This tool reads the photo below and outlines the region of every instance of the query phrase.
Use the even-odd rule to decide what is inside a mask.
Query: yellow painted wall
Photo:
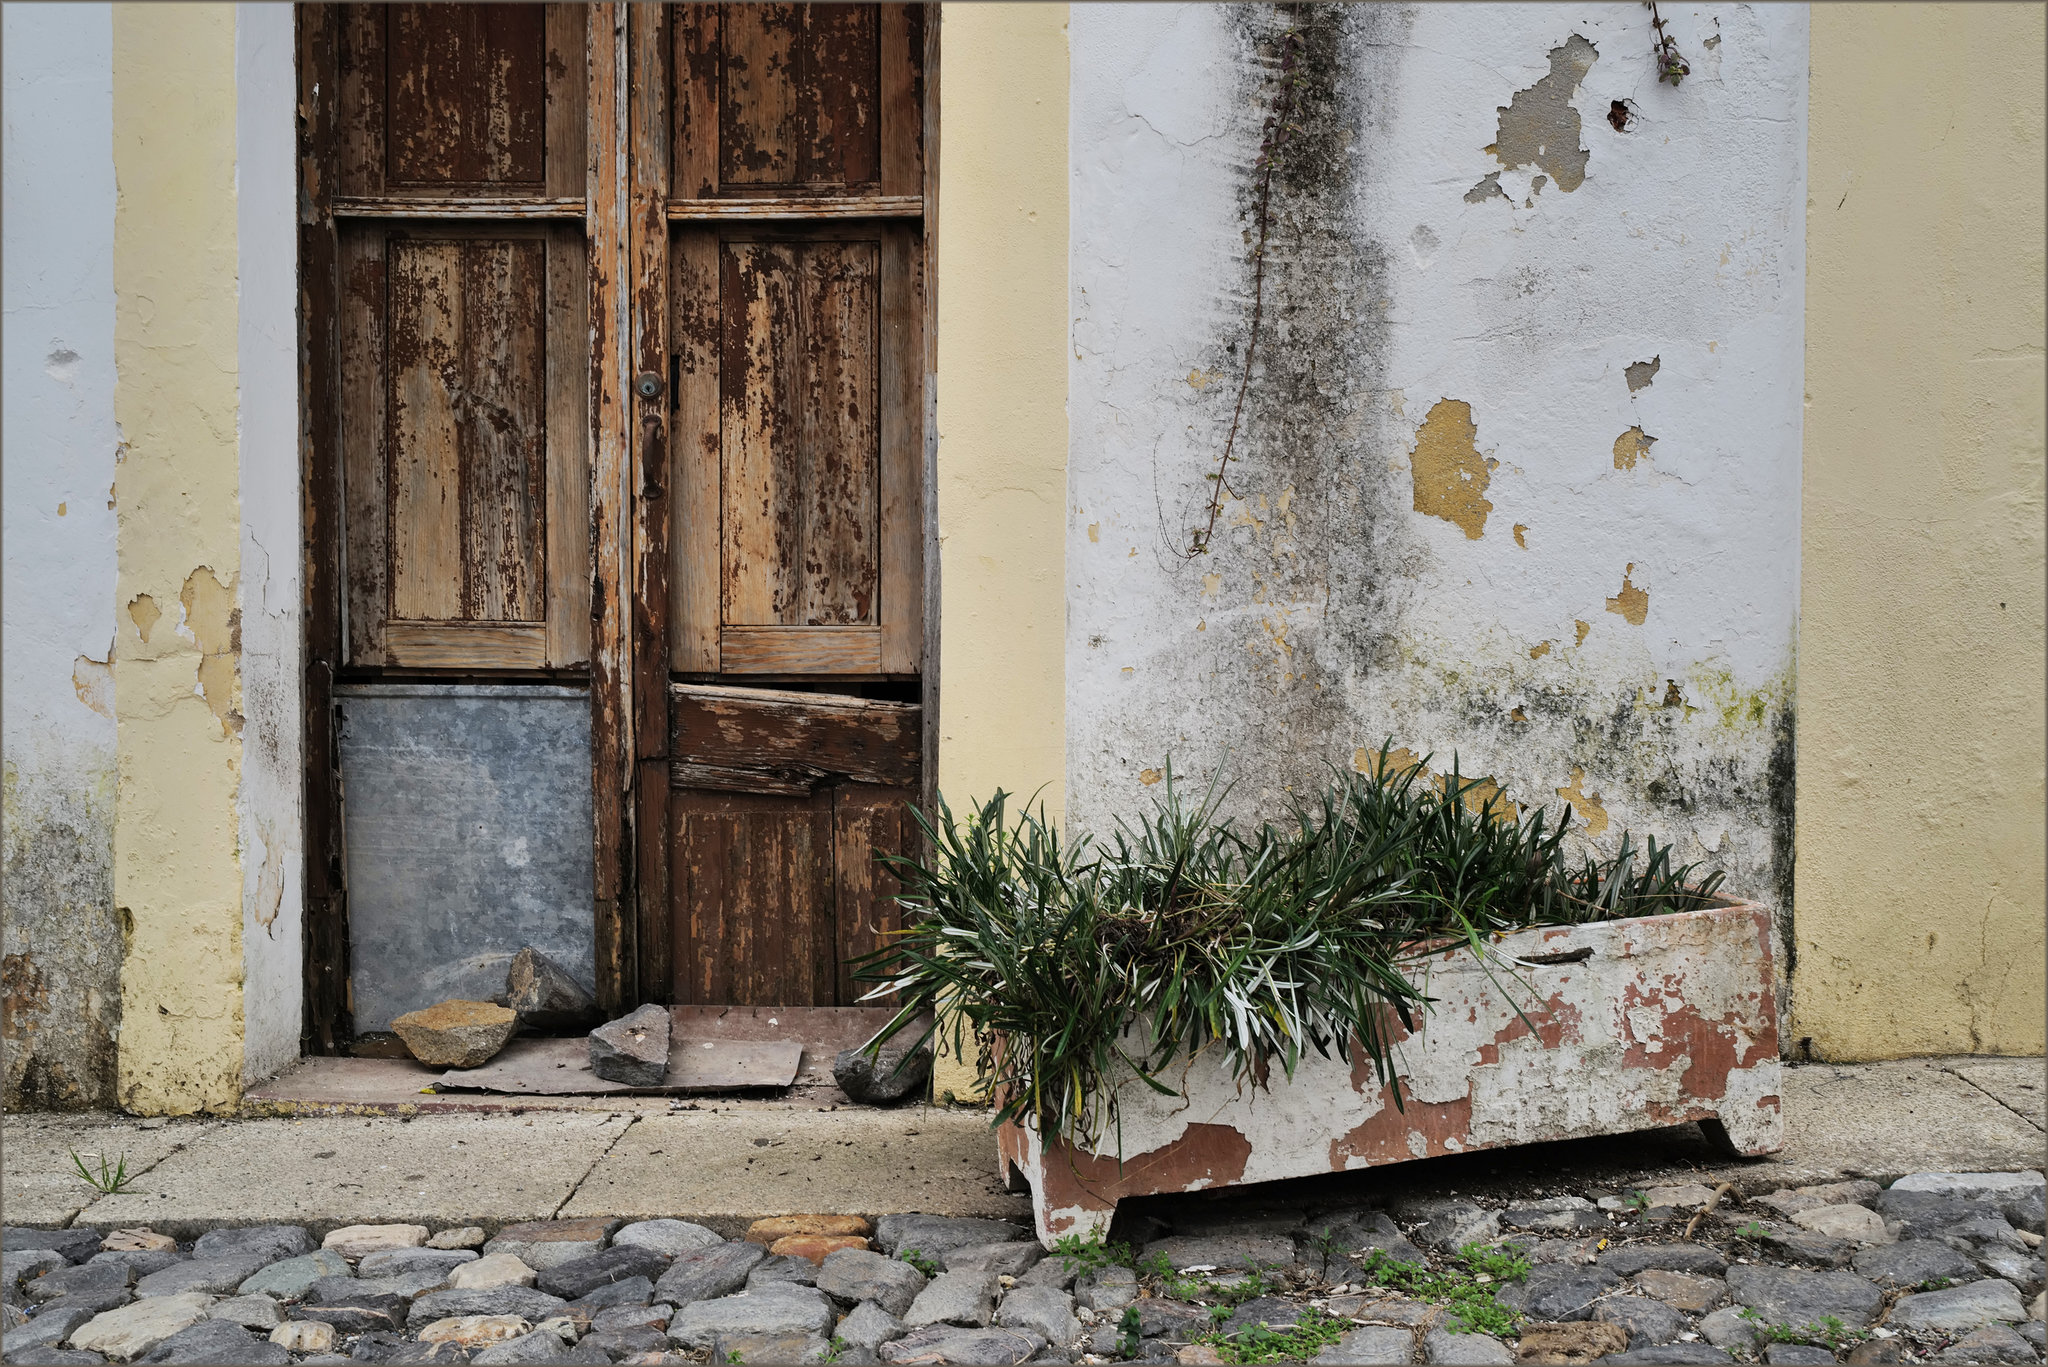
[[[124,444],[116,472],[119,576],[115,662],[119,775],[113,894],[125,936],[118,1097],[124,1108],[147,1113],[182,1113],[233,1105],[239,1094],[242,1057],[242,876],[238,861],[236,799],[241,759],[236,585],[239,551],[234,6],[115,4],[113,12],[113,128],[117,199],[113,270],[117,300],[115,413]]]
[[[2040,1054],[2044,1046],[2044,230],[2044,9],[2034,5],[1814,5],[1812,14],[1805,440],[1798,713],[1794,1029],[1820,1057],[1845,1060],[1968,1052]]]
[[[1068,118],[1067,8],[1066,4],[944,5],[941,22],[937,267],[937,503],[941,576],[939,785],[954,807],[989,797],[998,786],[1023,795],[1037,790],[1056,815],[1063,797],[1067,412]],[[972,1094],[972,1070],[941,1057],[934,1090]]]

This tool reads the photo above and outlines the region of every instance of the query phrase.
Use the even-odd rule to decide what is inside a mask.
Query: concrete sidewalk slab
[[[642,1119],[600,1160],[563,1213],[637,1219],[674,1216],[737,1235],[751,1218],[796,1213],[863,1214],[911,1211],[1030,1220],[1029,1199],[1006,1193],[998,1173],[987,1112],[936,1108],[808,1110],[739,1104]]]
[[[1955,1065],[1952,1071],[2031,1123],[2038,1130],[2048,1131],[2048,1077],[2044,1077],[2043,1059],[2001,1059],[1997,1060],[1974,1060]]]
[[[628,1116],[582,1112],[547,1114],[249,1120],[221,1124],[151,1170],[126,1194],[102,1197],[77,1215],[75,1223],[97,1227],[144,1225],[184,1237],[213,1224],[294,1223],[325,1230],[352,1223],[499,1224],[553,1216],[631,1122]]]
[[[131,1179],[148,1174],[155,1166],[220,1126],[211,1120],[159,1120],[150,1122],[101,1114],[35,1114],[7,1117],[0,1145],[0,1202],[9,1223],[57,1226],[66,1224],[101,1195],[77,1176],[70,1156],[75,1150],[96,1173],[98,1154],[117,1164],[125,1157]]]

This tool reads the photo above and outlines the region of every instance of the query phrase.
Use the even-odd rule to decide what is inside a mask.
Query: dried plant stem
[[[1644,0],[1646,8],[1650,11],[1655,35],[1653,42],[1653,55],[1658,67],[1660,81],[1668,81],[1676,87],[1690,71],[1689,66],[1679,54],[1675,42],[1665,31],[1665,25],[1658,12],[1656,0]]]

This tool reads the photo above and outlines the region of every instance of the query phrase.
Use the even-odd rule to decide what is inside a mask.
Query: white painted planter
[[[1397,1052],[1406,1109],[1398,1109],[1360,1050],[1350,1065],[1312,1055],[1265,1091],[1239,1087],[1223,1059],[1204,1056],[1164,1079],[1186,1096],[1161,1097],[1133,1078],[1121,1088],[1123,1162],[1108,1140],[1102,1153],[1080,1150],[1015,1123],[998,1130],[998,1152],[1031,1186],[1038,1236],[1049,1244],[1062,1234],[1105,1231],[1122,1197],[1232,1186],[1396,1163],[1448,1153],[1664,1127],[1695,1121],[1734,1154],[1761,1155],[1782,1147],[1781,1076],[1769,912],[1753,903],[1731,903],[1702,911],[1521,932],[1498,942],[1497,951],[1528,966],[1490,976],[1467,949],[1447,950],[1430,961],[1423,987],[1435,1002]]]

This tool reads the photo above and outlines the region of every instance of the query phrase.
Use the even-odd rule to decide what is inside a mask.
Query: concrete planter
[[[1399,1051],[1406,1110],[1399,1110],[1360,1052],[1350,1065],[1310,1054],[1290,1080],[1276,1076],[1269,1090],[1239,1089],[1225,1060],[1204,1055],[1163,1078],[1186,1097],[1162,1097],[1132,1078],[1121,1091],[1123,1163],[1108,1139],[1099,1153],[1043,1141],[1029,1126],[1010,1124],[998,1130],[998,1153],[1031,1187],[1039,1239],[1106,1230],[1120,1198],[1246,1184],[1389,1164],[1469,1150],[1633,1131],[1696,1121],[1732,1154],[1761,1155],[1781,1148],[1780,1063],[1769,912],[1753,903],[1731,903],[1697,912],[1525,931],[1498,942],[1499,952],[1527,966],[1490,977],[1467,949],[1448,950],[1429,961],[1424,987],[1435,1003]]]

